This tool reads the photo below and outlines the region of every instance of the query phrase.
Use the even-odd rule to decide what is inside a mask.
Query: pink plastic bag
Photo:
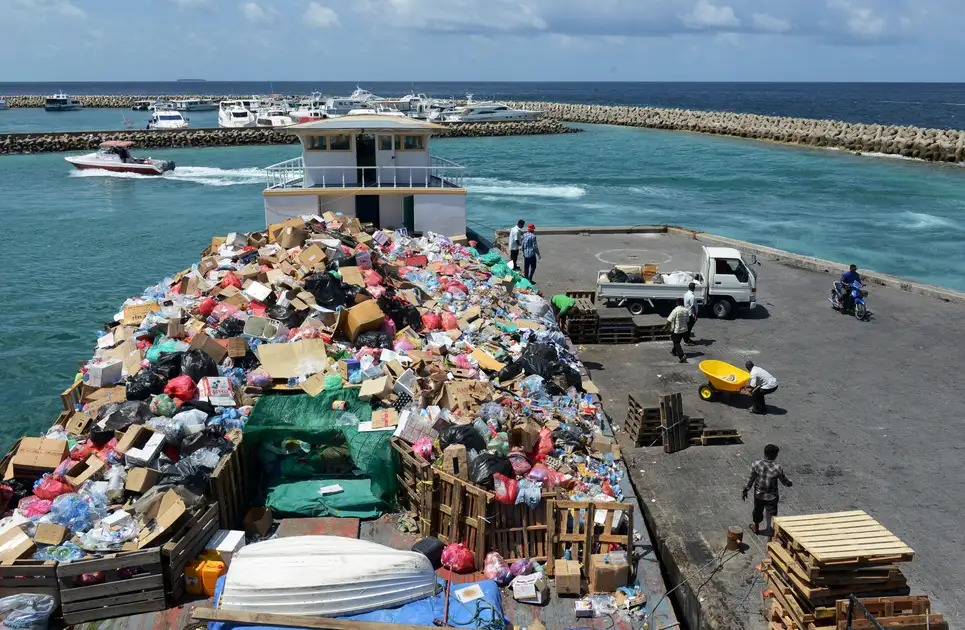
[[[414,348],[412,344],[406,337],[401,337],[394,342],[393,349],[398,352],[405,352],[413,350]]]
[[[504,504],[511,505],[515,504],[516,497],[518,492],[518,483],[516,479],[511,479],[497,472],[493,474],[494,486],[494,490],[496,501]]]
[[[519,477],[525,476],[531,471],[532,466],[526,454],[521,451],[514,451],[509,453],[508,458],[513,468],[514,474]]]
[[[431,313],[422,315],[422,323],[425,330],[430,331],[442,329],[442,323],[441,319],[438,315]]]
[[[206,297],[202,299],[198,307],[199,314],[205,317],[211,314],[213,310],[217,305],[217,301],[210,297]]]
[[[378,273],[371,269],[363,270],[363,280],[364,284],[368,287],[373,287],[382,284],[382,277]]]
[[[444,330],[454,330],[459,328],[458,320],[452,313],[447,311],[442,314],[441,319],[441,323]]]
[[[513,576],[526,575],[533,573],[534,569],[532,562],[527,559],[519,559],[510,566],[510,571]]]
[[[27,518],[33,518],[42,516],[50,512],[52,505],[52,501],[34,496],[27,496],[20,500],[18,507],[19,511]]]
[[[54,478],[51,474],[47,473],[40,479],[36,483],[33,490],[34,494],[41,499],[52,500],[61,495],[73,492],[71,486],[65,482]]]
[[[183,375],[174,378],[169,381],[165,387],[164,393],[176,398],[182,402],[193,400],[197,393],[197,389],[196,385],[189,375]]]
[[[229,270],[222,280],[221,285],[222,288],[226,288],[230,286],[233,286],[239,289],[242,289],[242,284],[239,278],[230,271]]]
[[[539,463],[543,462],[556,449],[552,437],[552,431],[548,428],[545,427],[540,429],[539,438],[535,451],[532,458],[534,462]]]
[[[432,439],[427,436],[418,439],[413,445],[413,451],[427,462],[432,462],[434,457],[433,446]]]
[[[474,558],[473,554],[462,542],[457,543],[451,543],[444,548],[441,557],[441,562],[443,566],[457,573],[469,573],[475,570]]]
[[[390,317],[384,317],[383,323],[381,327],[381,331],[385,333],[394,338],[397,331],[395,323]]]
[[[508,566],[503,558],[499,553],[494,551],[486,554],[484,573],[487,578],[495,581],[500,586],[506,585],[513,577]]]

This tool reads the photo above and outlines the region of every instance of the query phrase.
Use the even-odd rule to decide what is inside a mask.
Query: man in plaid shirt
[[[777,515],[779,498],[778,481],[787,487],[792,487],[792,483],[785,475],[783,467],[775,462],[779,452],[779,447],[769,443],[764,450],[764,458],[755,462],[752,466],[750,475],[741,497],[746,501],[749,491],[753,485],[754,491],[753,523],[750,527],[753,533],[758,534],[771,530],[771,518]],[[761,530],[759,525],[766,515],[765,529]]]

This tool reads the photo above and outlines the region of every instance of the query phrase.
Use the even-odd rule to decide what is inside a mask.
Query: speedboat
[[[233,555],[226,577],[219,604],[220,609],[247,612],[321,616],[325,617],[350,615],[397,606],[434,595],[436,590],[436,579],[431,563],[425,555],[417,552],[398,550],[372,542],[336,536],[298,536],[268,540],[245,546]]]
[[[308,105],[303,105],[289,112],[289,116],[297,123],[311,122],[328,118],[329,116],[324,106]]]
[[[186,129],[189,125],[188,119],[184,118],[180,112],[172,109],[168,110],[155,110],[152,115],[150,120],[147,124],[147,129],[152,130]]]
[[[213,111],[218,109],[218,104],[210,99],[181,99],[173,101],[175,108],[179,111]]]
[[[253,127],[255,124],[255,115],[246,107],[242,101],[236,100],[231,100],[227,101],[221,101],[219,105],[218,121],[219,127],[230,128]]]
[[[84,107],[78,98],[66,95],[62,92],[46,97],[44,107],[45,111],[73,111],[81,109]]]
[[[256,115],[255,122],[255,127],[284,127],[294,124],[293,119],[285,113],[284,109],[270,109],[260,110]]]
[[[150,106],[155,102],[151,100],[138,100],[133,102],[131,109],[135,111],[147,111]]]
[[[118,172],[136,173],[146,175],[161,175],[167,171],[175,170],[175,162],[167,160],[157,160],[149,158],[136,158],[130,155],[128,150],[134,143],[130,141],[102,141],[97,152],[79,156],[71,156],[63,158],[77,168],[82,170],[97,169]]]
[[[407,117],[405,114],[395,109],[380,106],[376,107],[370,107],[360,108],[350,110],[347,114],[348,116],[359,115],[377,115],[403,117]]]
[[[172,110],[176,109],[174,102],[169,100],[163,100],[159,99],[149,105],[148,110],[151,111]]]

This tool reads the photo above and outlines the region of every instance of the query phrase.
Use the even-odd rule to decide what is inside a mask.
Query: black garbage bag
[[[290,329],[296,328],[300,325],[304,318],[298,314],[299,313],[289,306],[279,305],[277,304],[270,307],[266,310],[266,317],[280,321]]]
[[[199,464],[195,458],[186,457],[163,469],[158,477],[157,486],[164,486],[168,485],[184,487],[194,494],[202,495],[206,492],[211,474],[215,468]]]
[[[181,361],[181,374],[190,376],[196,384],[204,377],[216,377],[219,375],[218,368],[213,358],[205,352],[199,349],[193,349],[185,352]]]
[[[494,486],[493,474],[499,473],[511,479],[515,479],[515,474],[508,458],[489,453],[482,453],[475,458],[469,466],[469,479],[474,483],[485,488],[492,490]]]
[[[219,325],[217,329],[224,337],[236,337],[242,334],[246,322],[236,318],[230,317],[223,320]]]
[[[222,456],[232,450],[231,443],[225,438],[225,434],[222,427],[215,427],[211,426],[204,429],[200,432],[189,436],[183,440],[180,446],[179,451],[182,458],[188,456],[196,451],[206,448],[212,448],[217,449]]]
[[[541,376],[544,380],[548,380],[555,374],[561,372],[561,367],[555,347],[549,344],[534,343],[527,346],[523,354],[517,362],[527,375],[535,374]]]
[[[127,399],[137,401],[147,400],[152,395],[162,394],[168,379],[150,370],[143,370],[128,380],[125,387]]]
[[[26,480],[14,478],[6,480],[2,483],[9,489],[10,494],[8,507],[16,507],[20,500],[33,494],[33,490],[34,480]]]
[[[622,283],[628,281],[628,277],[626,273],[618,269],[614,268],[607,272],[607,277],[610,282],[615,282]]]
[[[181,359],[184,352],[165,352],[160,354],[158,360],[152,369],[160,375],[169,380],[181,375]]]
[[[360,334],[357,338],[355,344],[356,348],[365,347],[391,349],[393,346],[393,340],[391,336],[384,332],[380,331],[369,331]]]
[[[571,447],[576,448],[581,448],[583,444],[582,437],[577,429],[573,428],[560,426],[552,432],[552,438],[555,445],[559,448]]]
[[[425,555],[429,560],[434,570],[438,570],[442,565],[441,558],[445,545],[438,538],[432,537],[428,537],[416,541],[411,548],[411,550]]]
[[[338,306],[344,306],[347,302],[338,280],[326,272],[312,275],[306,278],[304,283],[305,289],[314,296],[317,304],[326,308],[333,309]]]
[[[504,383],[507,381],[511,380],[520,374],[523,370],[522,366],[515,362],[510,362],[504,366],[504,367],[498,374],[498,379]]]
[[[486,449],[486,444],[484,439],[475,429],[471,424],[467,425],[452,425],[445,428],[439,433],[440,444],[443,449],[453,444],[463,444],[466,448],[481,452]]]
[[[125,429],[134,424],[143,424],[153,416],[147,403],[140,401],[125,401],[125,402],[109,404],[99,410],[97,421],[103,422],[103,429],[116,431]]]
[[[210,416],[217,415],[214,405],[206,401],[196,400],[194,401],[187,401],[180,405],[178,409],[180,411],[186,411],[192,409],[197,409],[203,411]]]

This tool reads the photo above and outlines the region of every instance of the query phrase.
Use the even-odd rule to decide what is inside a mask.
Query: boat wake
[[[70,177],[102,177],[128,179],[163,180],[181,181],[216,187],[224,186],[260,184],[265,184],[266,173],[265,169],[255,168],[223,169],[214,167],[180,166],[173,171],[169,171],[160,177],[135,173],[114,172],[96,169],[76,170],[70,172]]]
[[[583,197],[586,193],[585,189],[577,186],[567,185],[554,186],[492,178],[465,178],[465,183],[470,192],[496,196],[511,197],[544,197],[574,199]]]
[[[958,226],[955,222],[949,219],[925,213],[906,211],[901,214],[908,218],[911,222],[906,225],[913,229],[928,229],[951,228],[957,228]]]

